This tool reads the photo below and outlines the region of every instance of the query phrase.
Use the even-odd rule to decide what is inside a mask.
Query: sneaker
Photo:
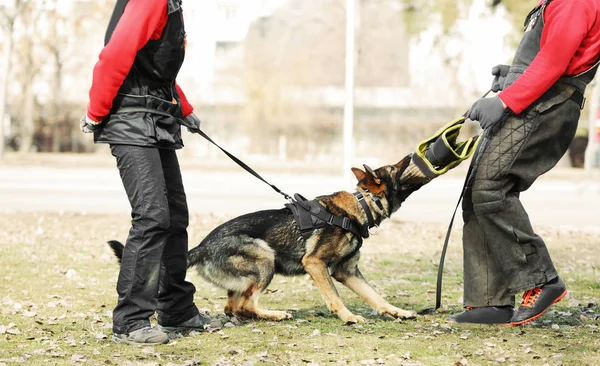
[[[205,315],[201,313],[186,321],[174,326],[163,326],[159,325],[158,328],[163,332],[167,334],[174,333],[184,333],[192,331],[196,331],[203,332],[215,329],[215,328],[211,326],[212,319]]]
[[[540,287],[529,290],[524,293],[520,307],[511,320],[511,325],[515,326],[524,324],[532,321],[538,318],[547,311],[549,307],[562,299],[568,292],[565,284],[560,277],[556,277],[556,278]]]
[[[115,343],[141,345],[164,344],[168,343],[169,339],[167,335],[163,332],[156,328],[148,326],[143,328],[136,330],[127,334],[120,334],[114,333],[112,340]]]
[[[448,321],[458,323],[485,324],[506,324],[510,322],[514,314],[514,307],[510,306],[490,306],[486,307],[475,307],[477,308],[467,307],[466,311],[448,318]]]

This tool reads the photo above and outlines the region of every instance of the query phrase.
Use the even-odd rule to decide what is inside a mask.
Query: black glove
[[[480,125],[484,130],[490,128],[502,119],[505,109],[503,103],[499,97],[496,96],[492,98],[483,98],[476,101],[471,107],[467,113],[468,118],[475,121],[479,121]]]
[[[492,70],[492,74],[494,77],[492,85],[491,90],[496,93],[503,90],[505,82],[505,79],[508,74],[511,65],[504,65],[500,64],[493,67]]]
[[[199,130],[200,128],[201,122],[199,118],[193,113],[192,113],[185,117],[186,123],[187,121],[190,126],[194,126],[195,128]],[[188,126],[188,131],[191,133],[195,132],[193,131],[192,131]]]
[[[83,133],[92,133],[96,130],[100,128],[101,124],[101,122],[97,122],[90,119],[86,113],[80,120],[80,128]]]

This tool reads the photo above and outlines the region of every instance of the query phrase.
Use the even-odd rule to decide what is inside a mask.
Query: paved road
[[[116,169],[112,167],[85,168],[4,166],[0,168],[0,211],[69,211],[95,213],[129,213],[129,206]],[[281,207],[286,201],[265,184],[243,171],[213,172],[186,169],[183,173],[191,213],[214,212],[227,215],[241,214],[261,209]],[[535,225],[600,229],[600,182],[594,181],[583,183],[557,179],[546,179],[542,178],[527,192],[522,195],[522,199]],[[407,221],[420,221],[448,223],[462,184],[462,178],[445,176],[437,179],[410,197],[393,219]],[[288,193],[300,192],[308,198],[341,190],[344,186],[341,177],[309,174],[297,175],[269,173],[262,176]]]

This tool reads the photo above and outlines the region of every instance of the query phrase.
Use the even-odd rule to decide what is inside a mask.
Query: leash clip
[[[377,229],[372,231],[372,228],[368,228],[368,231],[370,235],[378,235],[380,231],[379,226],[376,224],[374,224],[374,228],[375,228]]]
[[[295,202],[294,199],[284,192],[281,192],[285,199],[286,199],[292,204],[296,203]]]

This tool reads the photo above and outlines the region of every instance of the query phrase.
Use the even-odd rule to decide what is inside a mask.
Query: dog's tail
[[[201,258],[201,254],[199,248],[199,246],[196,247],[188,251],[188,258],[187,267],[188,269],[196,265],[200,262]]]
[[[123,257],[124,245],[118,241],[114,240],[111,240],[107,242],[108,244],[112,249],[114,253],[118,260],[119,264],[121,264],[122,258]]]
[[[121,264],[123,256],[124,246],[122,243],[116,240],[111,240],[107,242],[113,251],[115,256],[118,260],[119,264]],[[188,260],[187,267],[188,269],[193,266],[199,263],[201,258],[201,254],[197,247],[188,252]]]

